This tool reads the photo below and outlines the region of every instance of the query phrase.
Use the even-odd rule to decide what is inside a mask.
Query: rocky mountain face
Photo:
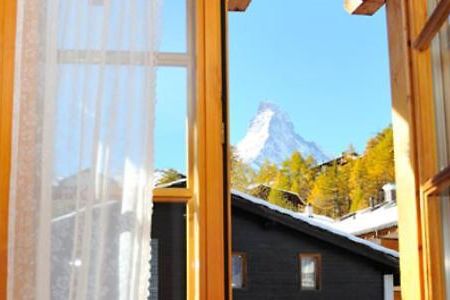
[[[296,132],[294,126],[287,113],[280,110],[276,105],[266,102],[262,102],[255,116],[251,122],[245,137],[236,146],[237,152],[240,158],[246,163],[256,167],[260,165],[267,159],[278,164],[289,157],[293,152],[297,150],[305,157],[310,155],[314,157],[318,163],[329,159],[314,142],[307,141]]]

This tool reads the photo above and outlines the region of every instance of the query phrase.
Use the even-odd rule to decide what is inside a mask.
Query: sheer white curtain
[[[153,166],[153,133],[155,94],[155,55],[157,48],[159,5],[158,0],[18,0],[14,111],[13,152],[9,228],[8,299],[145,299],[148,295],[150,256],[151,194]]]

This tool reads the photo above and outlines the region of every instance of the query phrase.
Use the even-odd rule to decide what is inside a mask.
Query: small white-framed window
[[[247,257],[246,253],[240,252],[233,252],[232,259],[232,285],[233,289],[238,289],[245,288],[247,285]]]
[[[321,258],[320,254],[303,254],[302,252],[299,256],[300,281],[300,286],[302,290],[320,290],[321,266]]]

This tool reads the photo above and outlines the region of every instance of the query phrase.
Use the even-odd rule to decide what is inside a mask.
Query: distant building
[[[98,187],[94,187],[92,183],[94,176],[96,176],[96,180],[100,183],[103,190],[108,190],[108,201],[119,201],[122,197],[122,189],[119,183],[116,179],[100,174],[95,175],[93,172],[91,169],[85,169],[70,176],[62,178],[53,184],[52,189],[52,216],[55,217],[61,216],[75,211],[79,208],[84,206],[91,200],[94,205],[100,202],[99,197],[104,195],[99,195]]]
[[[359,153],[353,152],[343,152],[341,156],[338,157],[328,161],[322,163],[317,165],[315,168],[319,171],[323,171],[328,167],[335,166],[335,165],[339,166],[343,166],[352,161],[360,157]]]
[[[263,199],[268,201],[270,193],[274,188],[271,187],[265,184],[255,184],[248,187],[247,192],[253,196]],[[306,201],[305,201],[296,193],[284,190],[279,189],[274,189],[281,192],[283,200],[291,204],[296,207],[300,210],[304,209],[306,205]]]
[[[398,211],[394,184],[390,183],[383,186],[384,196],[384,202],[377,204],[372,203],[370,207],[345,215],[334,225],[341,230],[371,241],[381,245],[398,251]]]

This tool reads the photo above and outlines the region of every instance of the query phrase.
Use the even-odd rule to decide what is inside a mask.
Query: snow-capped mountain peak
[[[305,157],[311,155],[319,162],[326,161],[328,158],[315,143],[304,140],[301,136],[296,133],[294,126],[289,117],[288,114],[279,109],[275,104],[268,102],[261,102],[256,115],[251,122],[246,135],[237,145],[237,152],[240,158],[245,162],[254,166],[260,166],[266,159],[278,164],[286,159],[296,150],[303,154]]]

